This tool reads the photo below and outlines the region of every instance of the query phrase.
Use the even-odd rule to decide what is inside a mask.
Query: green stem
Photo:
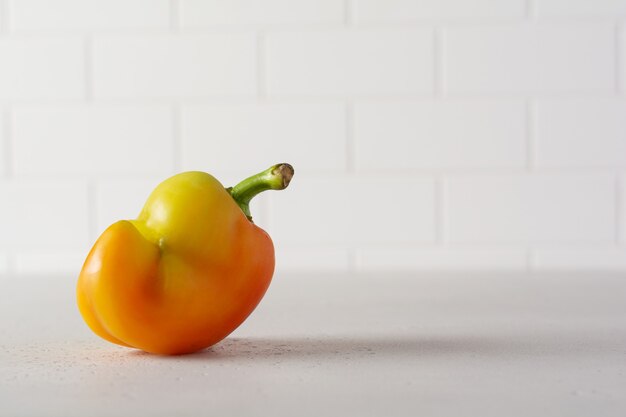
[[[289,184],[294,174],[294,170],[292,166],[286,163],[281,163],[273,166],[265,170],[242,181],[233,187],[227,188],[228,191],[250,221],[252,221],[252,217],[250,213],[249,204],[252,198],[263,191],[270,190],[281,190],[286,188]]]

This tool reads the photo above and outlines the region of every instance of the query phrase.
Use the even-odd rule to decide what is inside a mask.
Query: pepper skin
[[[106,229],[96,242],[88,255],[78,279],[77,298],[79,310],[88,326],[98,335],[111,342],[157,354],[181,354],[197,351],[219,342],[240,325],[257,306],[269,286],[274,270],[274,249],[270,236],[252,222],[248,205],[251,198],[267,189],[285,189],[293,175],[293,168],[287,164],[278,164],[226,190],[212,175],[201,172],[185,172],[165,180],[152,192],[137,219],[118,221]]]

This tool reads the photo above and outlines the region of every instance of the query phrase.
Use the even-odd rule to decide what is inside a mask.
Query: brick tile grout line
[[[529,20],[533,20],[535,17],[535,7],[534,0],[526,0],[525,9],[525,18]]]
[[[98,223],[97,219],[98,215],[97,198],[97,188],[98,186],[96,180],[92,178],[87,180],[86,186],[87,196],[88,220],[88,237],[90,246],[97,239],[98,235]]]
[[[623,204],[624,204],[621,185],[622,185],[621,175],[618,171],[615,176],[615,219],[614,217],[615,225],[615,242],[618,246],[618,247],[622,245],[621,239],[622,237],[622,229],[623,225],[622,212],[624,207]]]
[[[622,45],[621,35],[622,33],[622,23],[618,20],[615,24],[615,35],[614,39],[615,45],[614,44],[615,50],[615,69],[614,67],[615,75],[615,90],[618,95],[620,94],[621,86],[621,76],[620,72],[622,69],[623,64],[621,51]]]
[[[3,139],[0,144],[2,147],[4,157],[2,162],[3,168],[1,173],[3,178],[9,178],[12,173],[12,139],[11,141],[12,130],[11,111],[9,107],[2,107],[0,112],[2,131],[0,135]]]
[[[169,7],[169,15],[170,19],[169,24],[169,28],[171,32],[179,32],[181,27],[181,13],[180,0],[170,0]]]
[[[260,104],[265,103],[268,97],[267,72],[266,61],[267,63],[267,35],[263,29],[257,29],[255,32],[256,71],[255,72],[257,85],[256,86],[256,102]],[[264,199],[256,208],[259,212],[262,219],[264,219],[266,223],[264,228],[270,231],[275,220],[273,214],[272,203],[271,199]]]
[[[4,117],[5,145],[6,156],[5,161],[7,165],[5,170],[7,179],[11,179],[15,177],[15,126],[13,109],[11,103],[4,109]],[[10,274],[16,273],[15,260],[15,253],[10,249],[6,252],[7,260],[7,272]]]
[[[11,0],[0,0],[0,4],[2,15],[0,18],[2,21],[0,25],[0,34],[2,31],[6,34],[13,34],[13,21],[12,23],[13,16],[11,4]]]
[[[615,91],[603,92],[582,92],[562,92],[534,94],[534,95],[511,93],[504,94],[496,93],[477,94],[445,93],[446,100],[491,100],[495,101],[504,100],[521,100],[592,99],[600,99],[625,97],[623,93],[616,94]],[[265,99],[270,103],[290,104],[307,103],[324,104],[341,102],[345,103],[348,99],[345,94],[310,95],[304,94],[278,95],[269,96]],[[428,102],[433,100],[432,92],[424,93],[398,94],[363,94],[355,95],[351,99],[358,101],[397,102]],[[223,94],[225,95],[208,95],[199,97],[189,96],[181,96],[175,99],[185,100],[185,104],[228,104],[255,103],[256,95],[242,96]],[[98,103],[113,105],[138,105],[171,104],[173,97],[97,97]],[[39,99],[15,98],[10,101],[18,105],[30,105],[34,103],[45,105],[53,105],[84,104],[84,98],[43,98]]]
[[[345,132],[346,170],[348,174],[355,175],[355,148],[354,125],[354,100],[349,97],[345,99],[345,118],[346,128]],[[344,0],[344,20],[343,25],[347,30],[354,28],[355,24],[354,13],[355,5],[352,0]],[[356,270],[356,249],[353,247],[347,250],[348,256],[348,269],[352,271]]]
[[[183,146],[183,123],[182,119],[183,105],[180,100],[175,100],[167,99],[169,105],[170,103],[170,108],[172,124],[171,129],[171,152],[172,150],[171,159],[173,174],[182,170],[183,160],[182,152]],[[181,0],[169,0],[169,32],[175,34],[181,33],[182,23]]]
[[[94,72],[93,59],[93,38],[91,34],[87,34],[84,40],[84,77],[85,99],[88,103],[92,102],[94,97],[94,77],[93,70]]]
[[[360,269],[359,266],[357,250],[355,247],[350,247],[346,249],[347,263],[348,271],[351,272],[356,272]]]
[[[433,101],[441,100],[445,98],[444,69],[444,27],[436,26],[432,28],[433,44]],[[440,247],[445,247],[446,245],[444,234],[444,207],[443,194],[444,178],[445,172],[434,176],[434,217],[435,237],[434,244]]]
[[[432,29],[433,39],[433,89],[435,100],[444,96],[444,61],[444,38],[443,27],[436,26]]]
[[[344,100],[345,105],[345,109],[346,137],[345,141],[346,159],[346,171],[348,175],[356,175],[355,158],[355,149],[354,124],[354,98],[348,97]],[[355,3],[351,0],[344,0],[344,19],[343,24],[346,30],[354,29],[355,24],[354,13]],[[358,258],[356,246],[350,245],[346,250],[346,254],[349,272],[356,272],[358,269]]]
[[[355,162],[356,156],[356,147],[354,129],[355,125],[354,110],[354,103],[351,101],[347,101],[345,105],[345,131],[346,171],[349,174],[354,174],[356,170]]]
[[[2,174],[2,180],[9,180],[13,175],[13,133],[13,114],[10,105],[4,107],[0,107],[0,117],[2,120],[2,127],[4,140],[0,142],[4,152],[4,161],[2,161],[5,165]],[[6,258],[6,272],[9,276],[15,273],[15,264],[13,251],[9,248],[3,252]]]
[[[172,167],[175,173],[182,170],[183,160],[182,154],[183,146],[183,132],[182,109],[182,105],[179,103],[175,103],[171,105],[172,128]]]
[[[345,109],[345,131],[346,169],[348,175],[355,175],[355,148],[354,125],[354,100],[348,97],[344,99]],[[354,246],[350,245],[344,250],[346,251],[347,269],[349,273],[354,273],[359,269],[358,254],[358,249]],[[352,0],[344,0],[344,26],[347,30],[354,28],[354,4]]]
[[[354,23],[354,16],[355,6],[352,0],[344,0],[344,25],[347,27],[351,27]]]
[[[267,59],[267,37],[264,31],[258,30],[255,35],[256,37],[256,76],[257,82],[256,95],[257,101],[263,101],[267,100],[268,91],[267,80],[267,69],[266,65]]]
[[[526,121],[525,125],[526,131],[526,170],[530,173],[534,172],[536,163],[534,154],[536,149],[536,134],[535,130],[536,116],[536,110],[534,100],[531,98],[525,100],[525,115]]]
[[[438,185],[438,193],[435,197],[436,203],[439,205],[434,208],[437,210],[438,220],[439,220],[438,229],[439,244],[445,248],[449,243],[447,237],[448,233],[447,226],[447,222],[448,204],[445,193],[448,179],[444,176],[441,176],[437,181]]]
[[[183,163],[182,158],[183,139],[182,112],[182,105],[179,100],[174,101],[171,105],[172,130],[171,147],[172,153],[171,158],[172,168],[175,173],[181,171]],[[169,13],[170,17],[169,26],[169,32],[175,34],[180,33],[182,24],[181,5],[180,0],[170,0],[169,5]]]
[[[15,143],[16,139],[15,132],[16,127],[15,120],[15,116],[12,105],[8,105],[5,111],[5,144],[7,168],[6,171],[6,178],[13,178],[16,174],[16,168],[15,164],[16,158],[16,148]]]
[[[4,141],[4,149],[6,153],[5,160],[6,165],[5,172],[5,179],[11,179],[15,177],[15,131],[14,114],[11,105],[7,105],[3,112],[5,140]],[[7,259],[7,272],[11,274],[15,273],[15,255],[11,249],[5,252]]]
[[[443,244],[443,231],[442,222],[443,206],[442,187],[443,181],[442,176],[438,176],[433,179],[434,205],[434,214],[433,218],[435,231],[435,237],[434,244],[442,246]]]
[[[622,238],[626,238],[623,234],[623,225],[626,220],[622,218],[622,213],[624,206],[623,198],[625,197],[622,192],[622,180],[621,175],[618,171],[615,176],[615,220],[615,242],[618,247],[623,247]],[[622,76],[621,73],[623,64],[622,51],[622,34],[623,26],[621,20],[617,19],[615,23],[614,45],[615,61],[614,65],[615,77],[615,91],[617,96],[620,97],[621,89],[621,80]]]
[[[529,273],[535,271],[536,267],[534,259],[535,258],[534,249],[531,245],[527,245],[524,249],[525,253],[525,266],[524,271]]]
[[[8,0],[0,0],[0,36],[9,32],[9,11]]]

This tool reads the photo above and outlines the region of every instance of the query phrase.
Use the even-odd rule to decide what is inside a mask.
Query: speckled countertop
[[[626,275],[595,274],[528,275],[460,274],[372,275],[278,275],[258,310],[229,338],[209,350],[181,357],[160,357],[113,346],[89,333],[74,307],[74,277],[0,277],[0,416],[232,416],[484,416],[624,416],[626,412]]]

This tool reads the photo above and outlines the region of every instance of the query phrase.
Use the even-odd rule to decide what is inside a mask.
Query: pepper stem
[[[250,213],[249,204],[252,198],[263,191],[270,190],[281,190],[286,188],[289,184],[294,174],[294,169],[290,164],[284,163],[274,165],[265,170],[242,181],[233,187],[225,189],[228,191],[250,221],[252,221],[252,217]]]

